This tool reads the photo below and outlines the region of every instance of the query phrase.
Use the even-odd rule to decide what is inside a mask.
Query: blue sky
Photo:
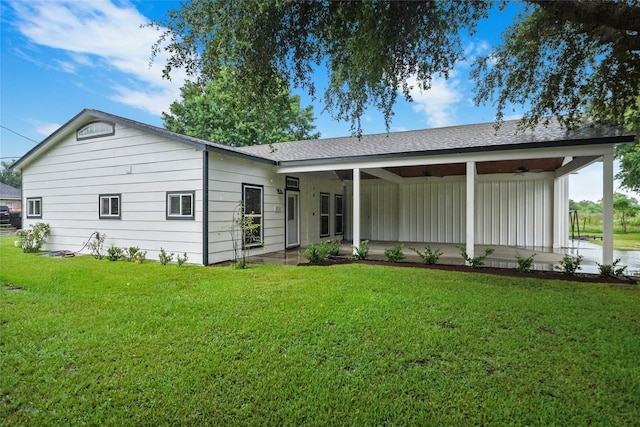
[[[167,111],[171,102],[179,98],[179,90],[186,76],[180,72],[173,74],[172,81],[162,80],[162,56],[150,66],[151,45],[157,40],[158,34],[154,29],[140,27],[151,20],[162,18],[169,9],[180,7],[177,1],[77,1],[12,1],[0,0],[0,123],[0,157],[5,160],[21,156],[34,146],[36,141],[40,141],[84,108],[92,108],[162,127],[161,112]],[[496,113],[491,106],[475,107],[472,101],[473,82],[469,78],[470,65],[474,58],[488,53],[493,45],[499,43],[501,33],[508,26],[518,8],[511,4],[503,14],[496,10],[489,19],[481,22],[477,32],[473,37],[465,36],[464,44],[467,60],[458,63],[449,79],[435,77],[431,91],[423,92],[413,91],[414,103],[399,101],[390,130],[407,130],[492,121]],[[601,167],[598,163],[571,177],[571,197],[576,200],[601,198]],[[313,105],[317,128],[324,137],[349,135],[351,125],[333,120],[320,101],[310,99],[304,92],[298,92],[304,105]],[[385,131],[382,115],[370,108],[363,120],[363,133],[377,133]],[[508,118],[519,118],[523,110],[517,108],[506,112]],[[319,87],[326,78],[321,71],[316,77]]]

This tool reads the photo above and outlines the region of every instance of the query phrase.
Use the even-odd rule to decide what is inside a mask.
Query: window
[[[344,204],[343,195],[337,194],[335,196],[335,203],[334,207],[335,213],[335,235],[343,235],[344,219]]]
[[[121,209],[120,210],[121,194],[104,194],[99,196],[99,217],[109,219],[120,219]]]
[[[185,219],[192,220],[195,218],[194,211],[194,206],[195,192],[191,191],[187,191],[183,192],[167,192],[167,219]]]
[[[247,184],[243,184],[243,204],[244,208],[243,213],[245,219],[252,218],[253,224],[257,224],[257,227],[249,232],[245,233],[244,240],[245,247],[261,246],[263,238],[263,187],[261,186]]]
[[[42,198],[27,198],[27,218],[42,218]]]
[[[289,190],[298,191],[299,189],[299,178],[291,177],[286,176],[286,189]]]
[[[320,193],[320,237],[326,237],[330,235],[329,229],[330,201],[330,197],[329,193]]]
[[[99,137],[104,136],[110,136],[115,134],[115,125],[114,123],[98,121],[99,122],[93,122],[86,125],[79,129],[76,133],[76,139],[80,140]]]

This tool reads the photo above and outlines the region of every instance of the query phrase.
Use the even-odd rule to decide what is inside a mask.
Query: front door
[[[300,192],[295,191],[286,191],[286,247],[288,248],[295,247],[300,245],[300,226],[299,203]]]

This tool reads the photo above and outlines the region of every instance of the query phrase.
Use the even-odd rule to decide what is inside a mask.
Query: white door
[[[296,191],[286,191],[286,246],[287,248],[299,246],[300,244],[300,230],[299,201],[300,193]]]

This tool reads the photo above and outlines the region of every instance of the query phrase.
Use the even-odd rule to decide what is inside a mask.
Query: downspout
[[[209,160],[208,151],[204,150],[203,153],[203,182],[202,189],[203,187],[202,224],[202,262],[204,266],[208,266],[208,253],[209,249],[208,240],[209,225],[208,221],[209,217],[209,166]]]

